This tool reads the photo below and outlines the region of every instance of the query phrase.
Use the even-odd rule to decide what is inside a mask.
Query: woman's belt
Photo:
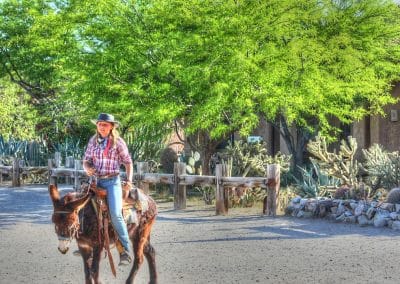
[[[115,177],[119,175],[119,173],[112,173],[114,174],[103,175],[96,177],[99,179],[109,179]]]

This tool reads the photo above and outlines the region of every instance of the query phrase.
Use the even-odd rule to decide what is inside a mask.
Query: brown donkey
[[[97,198],[94,193],[90,188],[82,193],[69,193],[61,198],[58,190],[55,185],[49,185],[49,192],[54,208],[52,219],[59,242],[58,250],[63,254],[67,253],[71,241],[75,238],[82,256],[84,265],[85,283],[101,283],[99,279],[99,265],[103,248],[107,249],[114,275],[115,275],[115,269],[109,251],[108,245],[113,243],[116,235],[110,225],[108,230],[108,234],[101,233],[101,228],[108,228],[101,225],[99,228],[98,211],[95,204]],[[133,265],[126,283],[133,283],[135,277],[143,261],[145,256],[149,265],[150,279],[150,283],[157,283],[157,276],[155,258],[155,251],[153,247],[150,243],[150,233],[157,214],[157,210],[155,201],[138,189],[135,193],[136,199],[141,200],[141,206],[132,212],[134,218],[131,216],[127,218],[133,220],[128,226],[129,235],[133,246],[134,256]]]

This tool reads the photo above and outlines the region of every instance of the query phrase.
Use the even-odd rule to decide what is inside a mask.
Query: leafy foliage
[[[93,0],[71,1],[58,0],[54,1],[37,0],[23,1],[5,0],[0,2],[0,77],[19,85],[30,96],[37,113],[39,134],[48,134],[49,141],[61,142],[70,134],[82,138],[87,137],[89,120],[101,112],[107,111],[121,118],[124,136],[134,126],[162,127],[179,120],[188,135],[203,131],[215,140],[236,131],[245,136],[258,125],[261,115],[280,130],[294,159],[294,165],[301,161],[305,143],[319,131],[327,135],[339,131],[328,122],[334,118],[343,123],[349,123],[370,114],[383,114],[383,106],[396,101],[390,96],[391,83],[399,79],[398,64],[400,57],[399,37],[400,33],[399,9],[393,2],[384,0],[343,1],[285,0],[255,1],[171,0],[129,1]],[[298,129],[297,144],[288,129],[293,126]]]

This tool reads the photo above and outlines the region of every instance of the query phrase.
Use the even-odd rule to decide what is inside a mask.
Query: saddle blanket
[[[138,224],[139,220],[138,219],[138,214],[143,214],[147,212],[149,208],[149,196],[148,196],[141,191],[141,190],[137,188],[132,188],[129,194],[131,198],[137,195],[136,205],[135,203],[134,207],[132,204],[128,204],[124,206],[123,212],[124,218],[127,224]]]

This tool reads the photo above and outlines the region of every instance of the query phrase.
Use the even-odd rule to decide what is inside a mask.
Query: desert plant
[[[366,183],[372,188],[371,194],[374,194],[376,190],[382,187],[389,191],[392,188],[400,186],[400,155],[398,151],[392,152],[388,152],[383,149],[379,144],[374,144],[368,149],[363,149],[362,152],[364,156],[365,160],[362,165],[362,168],[368,175],[366,179]]]
[[[386,202],[396,204],[400,203],[400,188],[396,187],[396,188],[391,189],[388,194],[386,198]]]
[[[191,151],[191,155],[189,156],[183,156],[182,158],[183,160],[186,164],[186,172],[189,174],[196,174],[201,175],[202,173],[202,163],[200,159],[200,155],[196,150],[195,152]]]
[[[221,163],[228,163],[231,167],[231,176],[266,176],[266,166],[269,164],[278,163],[281,167],[281,173],[288,171],[289,167],[290,156],[279,153],[274,156],[268,156],[265,142],[257,143],[247,143],[243,141],[237,141],[228,145],[224,152],[220,153],[220,158],[223,162]]]
[[[213,204],[213,200],[215,200],[215,189],[211,186],[196,186],[194,189],[200,192],[204,201],[206,205],[210,205]]]
[[[266,191],[260,188],[250,188],[245,192],[242,199],[241,198],[241,203],[243,207],[251,207],[257,202],[263,201],[266,196]]]
[[[311,161],[319,165],[321,171],[325,173],[326,175],[335,177],[340,179],[342,185],[348,185],[351,191],[359,186],[358,176],[359,168],[359,164],[355,157],[357,146],[356,139],[351,136],[348,137],[347,142],[344,140],[341,141],[340,149],[338,153],[328,151],[328,146],[325,137],[318,135],[315,139],[315,141],[310,141],[307,147],[308,151],[315,157],[310,159]]]
[[[329,193],[328,189],[333,189],[339,187],[340,179],[324,174],[317,163],[311,161],[311,166],[303,168],[299,166],[299,171],[301,174],[301,178],[293,177],[295,181],[294,185],[299,195],[306,197],[318,197],[327,196]]]

